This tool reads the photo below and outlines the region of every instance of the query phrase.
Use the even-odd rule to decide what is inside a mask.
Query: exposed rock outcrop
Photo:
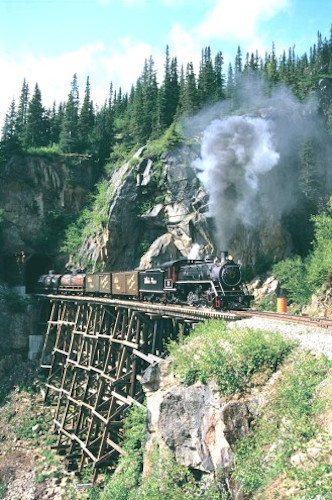
[[[148,413],[148,438],[145,451],[144,474],[148,475],[153,464],[148,461],[155,447],[162,449],[166,447],[173,452],[176,460],[187,467],[207,473],[211,473],[222,470],[226,481],[229,482],[229,474],[233,464],[234,456],[233,448],[235,443],[249,432],[250,423],[254,418],[253,411],[254,405],[244,400],[224,401],[221,397],[213,383],[203,384],[197,383],[188,387],[182,386],[171,371],[171,361],[167,359],[148,369],[143,376],[142,383],[146,394]],[[237,489],[233,483],[233,491]]]
[[[109,189],[110,193],[107,230],[96,228],[96,233],[87,239],[81,248],[81,260],[92,262],[94,266],[106,269],[127,269],[137,267],[145,269],[158,266],[168,260],[192,256],[193,247],[197,249],[196,256],[221,251],[216,242],[214,223],[209,214],[208,205],[208,197],[202,186],[193,163],[198,153],[191,147],[181,146],[161,155],[149,154],[145,148],[138,150],[131,160],[125,164],[109,178]],[[249,233],[239,226],[239,232],[232,241],[229,250],[244,264],[255,264],[262,254],[267,261],[274,258],[283,258],[291,250],[291,241],[284,229],[273,220],[274,231],[270,231],[271,221],[267,220],[259,235],[253,230]]]
[[[3,212],[3,220],[1,227],[2,254],[13,254],[21,251],[28,253],[36,251],[46,217],[50,213],[78,213],[86,200],[86,196],[95,182],[95,175],[91,159],[87,157],[74,156],[60,156],[55,154],[42,156],[27,155],[21,156],[13,156],[2,169],[0,175],[0,199]]]

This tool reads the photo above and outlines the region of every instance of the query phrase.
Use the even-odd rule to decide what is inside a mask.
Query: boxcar
[[[107,272],[101,273],[87,273],[86,278],[85,289],[87,293],[100,294],[106,295],[112,293],[112,286],[111,273]]]
[[[139,292],[138,283],[138,275],[139,275],[138,271],[132,271],[128,272],[120,272],[112,273],[112,294],[116,296],[125,296],[138,297]]]

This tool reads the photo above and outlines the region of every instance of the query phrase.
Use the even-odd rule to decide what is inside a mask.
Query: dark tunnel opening
[[[35,254],[26,260],[25,265],[25,279],[26,293],[33,293],[37,280],[40,275],[48,273],[52,269],[54,268],[54,256],[45,255],[39,254]]]

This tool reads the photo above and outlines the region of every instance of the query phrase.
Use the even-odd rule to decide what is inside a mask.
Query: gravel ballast
[[[259,318],[250,318],[248,319],[239,320],[229,324],[229,328],[244,328],[248,327],[254,329],[265,330],[273,332],[277,332],[289,339],[297,341],[301,348],[309,351],[314,354],[324,354],[328,359],[332,360],[332,331],[317,327],[298,325],[285,321],[281,321]]]

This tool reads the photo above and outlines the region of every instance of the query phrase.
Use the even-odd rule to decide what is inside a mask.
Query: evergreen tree
[[[158,89],[153,59],[150,56],[150,60],[145,60],[143,71],[136,85],[130,112],[130,131],[135,143],[145,142],[158,127],[157,113]]]
[[[8,111],[5,116],[4,125],[2,129],[1,142],[1,156],[6,158],[10,155],[19,153],[21,150],[21,145],[16,131],[17,123],[17,115],[15,102],[14,98],[11,103]]]
[[[95,119],[93,105],[90,95],[90,86],[89,77],[87,77],[84,99],[79,116],[78,122],[79,144],[79,152],[88,152],[90,149],[92,140],[94,121]]]
[[[234,78],[235,84],[236,84],[241,76],[243,68],[242,63],[242,54],[240,46],[238,46],[237,53],[235,58],[234,73]]]
[[[227,98],[232,98],[234,97],[235,89],[235,85],[233,69],[231,63],[229,63],[228,70],[227,78],[226,93]]]
[[[280,78],[280,74],[279,76],[277,61],[275,53],[275,45],[273,41],[272,47],[272,51],[270,55],[268,55],[265,64],[265,74],[271,86],[273,86],[277,84]]]
[[[24,130],[27,122],[27,118],[29,101],[29,88],[28,84],[25,79],[24,79],[21,91],[17,112],[16,119],[16,132],[19,140],[23,142]]]
[[[319,193],[322,193],[322,187],[320,181],[316,163],[314,146],[311,140],[307,139],[302,143],[300,153],[299,152],[300,162],[299,187],[305,198],[309,206],[310,213],[316,213],[317,211],[319,200]]]
[[[49,139],[50,145],[58,144],[60,140],[60,134],[62,126],[62,122],[64,117],[64,104],[62,103],[59,104],[58,111],[56,108],[56,103],[54,102],[51,110],[49,114],[49,124],[50,130],[49,134],[50,140]]]
[[[37,83],[36,83],[33,95],[28,106],[27,119],[22,139],[23,139],[23,144],[25,148],[46,146],[49,140],[48,133],[48,126],[44,108],[42,104],[42,99],[41,92]]]
[[[93,151],[98,163],[100,166],[104,165],[106,160],[109,158],[114,141],[114,120],[113,97],[113,86],[111,82],[108,100],[96,114],[94,128],[94,141],[95,148]]]
[[[156,123],[155,132],[160,133],[166,128],[170,126],[173,121],[178,106],[180,89],[178,78],[177,59],[175,58],[170,59],[169,50],[169,46],[166,47],[165,70],[164,79],[158,94]]]
[[[75,72],[71,85],[71,89],[69,94],[67,103],[65,104],[64,115],[60,135],[60,146],[62,150],[67,153],[77,152],[79,148],[78,118],[79,116],[79,93],[76,73]]]
[[[199,75],[198,76],[198,96],[200,105],[204,105],[206,103],[212,103],[215,99],[215,91],[216,79],[211,57],[211,51],[210,47],[206,47],[202,52]]]
[[[191,62],[187,64],[185,77],[183,79],[181,95],[180,100],[180,108],[181,112],[185,115],[193,115],[199,109],[199,105],[198,92],[196,82],[196,78],[194,70],[193,63]]]
[[[215,57],[214,69],[215,75],[215,88],[214,90],[215,98],[217,101],[221,100],[225,98],[225,79],[223,73],[223,56],[221,51],[219,51]]]

